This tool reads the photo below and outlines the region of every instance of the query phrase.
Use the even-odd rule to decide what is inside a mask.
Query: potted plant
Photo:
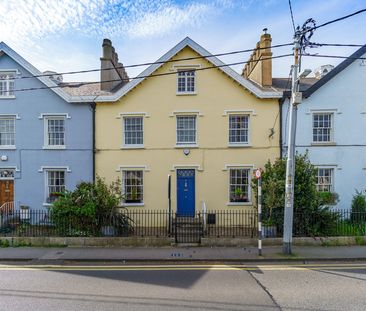
[[[47,197],[47,203],[52,203],[56,201],[61,195],[62,197],[62,193],[60,192],[51,192],[49,195],[48,199]]]
[[[247,197],[241,188],[240,189],[239,187],[235,189],[234,192],[232,199],[232,202],[248,202],[248,198]]]
[[[277,235],[277,228],[274,222],[271,218],[267,219],[262,220],[262,237],[271,238],[276,237]]]
[[[140,203],[140,199],[138,197],[137,188],[135,187],[133,187],[131,191],[131,194],[127,196],[126,200],[124,201],[127,203]]]

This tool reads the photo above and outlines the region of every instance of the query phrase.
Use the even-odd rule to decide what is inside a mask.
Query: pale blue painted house
[[[93,96],[77,96],[68,94],[64,88],[59,87],[61,80],[59,75],[46,77],[29,63],[4,43],[0,42],[0,206],[17,207],[25,205],[32,209],[45,209],[56,199],[59,192],[65,189],[72,189],[81,181],[92,181],[93,177],[93,103]]]
[[[350,209],[353,196],[357,190],[366,193],[366,97],[365,89],[366,83],[366,60],[358,58],[366,56],[366,44],[336,67],[330,71],[329,65],[322,68],[320,78],[303,92],[303,101],[298,108],[298,116],[296,140],[296,151],[300,153],[308,151],[311,162],[318,168],[317,185],[319,191],[328,191],[338,193],[339,201],[334,207],[344,209]],[[282,104],[282,154],[286,156],[288,136],[288,98]]]

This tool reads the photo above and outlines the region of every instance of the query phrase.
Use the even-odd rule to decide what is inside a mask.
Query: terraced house
[[[255,168],[263,167],[266,161],[280,157],[279,134],[279,99],[283,95],[271,87],[272,82],[271,59],[259,62],[261,58],[272,55],[270,50],[271,38],[269,34],[262,34],[258,47],[264,48],[255,51],[251,57],[251,62],[245,67],[241,76],[190,38],[185,38],[144,71],[135,79],[122,86],[118,86],[118,81],[104,83],[104,90],[110,94],[100,95],[96,100],[96,173],[110,181],[120,178],[122,182],[122,191],[124,195],[123,206],[143,210],[166,210],[168,206],[167,193],[169,174],[172,181],[172,209],[179,214],[192,214],[200,210],[203,202],[208,210],[249,209],[253,206],[254,196],[251,190],[251,179]],[[103,42],[103,61],[110,58],[114,63],[118,63],[114,50],[109,39]],[[102,71],[102,81],[115,81],[108,74],[116,74],[117,70]]]
[[[9,209],[16,208],[22,205],[27,206],[31,209],[46,209],[57,197],[59,193],[65,189],[72,189],[81,180],[89,181],[93,180],[93,128],[92,124],[93,108],[88,97],[73,96],[66,92],[64,88],[73,89],[68,84],[62,83],[62,77],[52,72],[45,76],[22,57],[1,41],[0,46],[0,209]]]
[[[303,102],[298,108],[298,117],[296,141],[296,151],[300,153],[308,152],[310,160],[317,168],[317,186],[319,191],[335,193],[334,200],[334,207],[345,209],[350,209],[353,195],[358,191],[364,193],[366,192],[366,140],[364,134],[366,130],[366,105],[364,91],[364,86],[366,79],[366,61],[362,58],[366,57],[366,46],[363,46],[348,58],[334,68],[330,65],[325,65],[315,70],[315,78],[302,80],[303,88]],[[283,128],[283,153],[287,148],[287,142],[288,126],[286,121],[288,113],[288,98],[286,98],[282,110]]]

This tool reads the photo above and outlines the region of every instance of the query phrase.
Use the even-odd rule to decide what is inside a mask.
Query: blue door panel
[[[177,171],[177,214],[180,216],[189,216],[193,217],[195,213],[195,170],[188,170],[182,169]]]

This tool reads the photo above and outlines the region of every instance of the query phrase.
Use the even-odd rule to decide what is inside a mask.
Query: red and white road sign
[[[257,169],[255,172],[255,176],[258,180],[259,179],[261,178],[261,169]]]

